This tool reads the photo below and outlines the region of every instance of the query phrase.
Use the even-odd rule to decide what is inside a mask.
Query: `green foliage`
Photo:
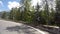
[[[53,8],[51,8],[51,10],[49,18],[50,24],[53,25],[55,24],[55,12]]]
[[[49,24],[49,15],[50,17],[49,13],[50,15],[49,11],[49,7],[48,2],[49,1],[45,0],[46,4],[45,3],[44,9],[41,13],[42,21],[43,19],[45,23],[43,24]]]
[[[17,20],[17,21],[20,21],[21,20],[21,21],[26,21],[26,22],[32,23],[37,25],[37,24],[53,24],[54,21],[55,21],[55,12],[54,9],[52,7],[51,10],[49,10],[49,4],[48,4],[48,1],[46,0],[44,2],[45,2],[43,9],[41,9],[42,6],[39,5],[38,2],[37,5],[34,7],[34,6],[31,6],[31,0],[21,0],[23,3],[22,3],[22,6],[20,8],[12,8],[12,10],[9,12],[9,19],[11,19],[11,20]],[[56,9],[58,11],[58,13],[60,13],[59,11],[60,11],[60,3],[59,2],[56,3]],[[5,13],[3,13],[3,16],[5,16]],[[57,8],[59,8],[57,9]],[[44,10],[43,9],[44,9]],[[50,11],[51,11],[51,12]],[[3,17],[4,18],[4,17]]]
[[[16,9],[18,8],[15,8],[11,10],[10,13],[9,18],[13,20],[20,20],[20,8]]]
[[[25,5],[24,10],[24,21],[28,21],[29,22],[31,17],[30,14],[30,0],[25,0],[24,3],[24,7]]]
[[[56,0],[56,11],[55,20],[56,24],[60,26],[60,16],[59,18],[60,14],[60,0]]]
[[[6,16],[6,12],[4,10],[2,13],[2,16],[0,16],[4,19]]]
[[[13,21],[13,7],[9,14],[9,19],[12,19]]]

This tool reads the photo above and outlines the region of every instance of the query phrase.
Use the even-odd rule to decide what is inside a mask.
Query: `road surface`
[[[23,24],[10,21],[0,20],[0,34],[49,34],[47,32],[39,30],[30,26],[25,25]]]

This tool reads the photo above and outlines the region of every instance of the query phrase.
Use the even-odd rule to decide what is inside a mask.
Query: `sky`
[[[10,10],[13,6],[14,7],[19,6],[19,1],[17,0],[0,0],[0,11]]]
[[[13,8],[17,7],[17,8],[21,6],[19,3],[19,0],[0,0],[0,11],[4,11],[11,10]],[[32,0],[32,5],[36,5],[37,1],[37,0]],[[39,1],[41,0],[38,0]]]
[[[18,8],[22,5],[19,4],[20,0],[0,0],[0,11],[5,11],[12,10],[10,9],[17,7]],[[41,4],[41,0],[33,0],[31,1],[32,5],[35,5],[33,6],[37,5],[37,1],[40,5]]]

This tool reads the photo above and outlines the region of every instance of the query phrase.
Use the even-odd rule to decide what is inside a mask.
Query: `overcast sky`
[[[12,8],[18,7],[17,8],[21,6],[19,3],[19,0],[1,0],[0,3],[0,11],[9,10]],[[31,2],[33,3],[31,4],[35,6],[37,3],[37,1],[40,5],[41,1],[39,0],[32,0]]]

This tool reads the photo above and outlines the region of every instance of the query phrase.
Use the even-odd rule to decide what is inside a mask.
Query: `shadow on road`
[[[35,34],[35,31],[37,31],[32,28],[28,27],[24,25],[20,25],[22,26],[18,26],[8,27],[5,29],[11,32],[16,31],[18,32],[18,34],[24,33],[25,34]]]

